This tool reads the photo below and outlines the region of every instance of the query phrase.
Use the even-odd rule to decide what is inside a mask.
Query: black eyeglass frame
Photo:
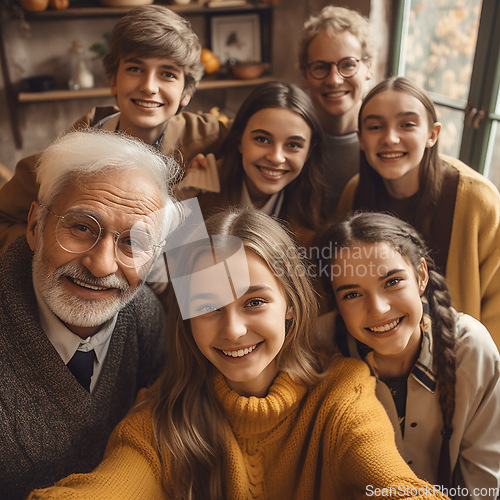
[[[329,76],[332,70],[333,65],[337,66],[337,70],[342,77],[346,79],[354,77],[359,71],[360,64],[359,63],[368,59],[367,57],[360,59],[352,56],[348,56],[341,59],[337,62],[330,62],[321,60],[317,60],[307,64],[307,70],[311,77],[317,80],[323,80]],[[347,76],[342,73],[340,67],[341,63],[346,60],[355,61],[357,65],[356,70],[352,75]],[[328,66],[328,70],[324,76],[320,77],[315,76],[312,72],[311,67],[315,64],[319,64],[317,63],[322,63],[326,66]]]

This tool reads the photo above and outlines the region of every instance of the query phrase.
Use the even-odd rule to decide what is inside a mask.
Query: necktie
[[[86,390],[90,392],[90,383],[93,372],[94,366],[95,353],[93,349],[87,352],[77,350],[73,356],[67,364],[67,366],[73,374],[77,380]]]

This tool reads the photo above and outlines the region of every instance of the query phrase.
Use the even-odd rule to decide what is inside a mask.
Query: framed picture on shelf
[[[222,65],[227,63],[229,59],[234,59],[241,62],[254,61],[261,61],[261,46],[260,23],[258,14],[242,14],[244,15],[218,16],[211,16],[211,42],[212,50],[220,60]]]

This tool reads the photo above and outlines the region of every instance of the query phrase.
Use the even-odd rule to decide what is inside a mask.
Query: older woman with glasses
[[[359,169],[359,145],[356,132],[358,113],[365,90],[365,84],[372,76],[373,45],[369,30],[368,20],[355,11],[343,7],[327,6],[317,15],[312,16],[304,25],[301,34],[298,53],[300,69],[303,75],[305,87],[308,88],[325,134],[325,153],[324,168],[328,187],[325,199],[326,212],[333,214],[343,188],[347,182]]]

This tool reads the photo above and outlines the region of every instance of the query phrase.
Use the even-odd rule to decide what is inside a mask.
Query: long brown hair
[[[419,168],[419,188],[420,196],[415,209],[415,227],[429,242],[431,217],[438,201],[443,179],[442,161],[438,154],[438,139],[431,148],[426,148]],[[383,211],[387,209],[386,201],[390,198],[382,178],[368,163],[365,153],[361,151],[360,162],[359,183],[355,194],[353,208],[374,211]],[[365,106],[371,99],[382,92],[392,90],[405,93],[418,99],[426,109],[430,128],[438,121],[434,104],[425,91],[410,80],[403,77],[391,77],[384,80],[377,85],[367,94],[362,103],[358,117],[358,130],[362,133],[362,117]]]
[[[219,500],[225,498],[223,486],[225,458],[227,454],[226,434],[229,430],[228,423],[214,390],[215,368],[198,349],[193,337],[189,320],[183,320],[177,302],[171,299],[168,306],[169,316],[174,318],[173,327],[168,333],[168,346],[169,360],[152,396],[153,409],[152,415],[157,447],[163,464],[164,484],[168,494],[175,498],[190,499]],[[225,210],[210,217],[206,222],[206,228],[209,235],[225,235],[239,238],[246,249],[254,252],[264,260],[282,285],[288,304],[294,311],[293,320],[287,320],[285,342],[277,358],[279,370],[286,372],[299,383],[310,386],[324,376],[327,361],[314,332],[314,323],[318,314],[318,305],[305,266],[287,230],[275,220],[259,211],[241,208]]]
[[[300,116],[307,124],[311,130],[311,141],[308,158],[299,176],[285,187],[286,220],[297,222],[310,229],[316,229],[322,224],[321,204],[322,194],[325,188],[322,151],[323,143],[323,132],[313,104],[308,95],[296,85],[282,82],[267,82],[256,87],[248,96],[239,108],[228,134],[221,148],[223,158],[221,180],[221,190],[227,198],[228,205],[236,205],[239,201],[239,189],[242,184],[244,174],[239,146],[243,133],[250,118],[260,110],[272,108],[279,108],[291,111]]]
[[[427,262],[429,280],[424,295],[428,303],[432,327],[433,347],[433,368],[436,374],[439,402],[443,420],[442,443],[438,474],[439,485],[450,486],[451,480],[449,449],[449,441],[452,431],[452,422],[455,406],[455,386],[456,380],[455,363],[455,346],[456,338],[455,319],[448,287],[445,279],[437,270],[428,248],[420,234],[409,224],[396,217],[387,214],[368,212],[356,212],[327,229],[320,240],[319,248],[330,249],[325,255],[340,255],[341,249],[352,247],[360,242],[369,244],[384,243],[389,245],[404,257],[412,266],[417,276],[422,257]],[[348,331],[340,314],[336,316],[335,333],[335,340],[342,353],[348,356],[346,339]],[[323,273],[322,278],[324,287],[335,302],[330,276]],[[318,263],[324,269],[330,268],[331,261],[326,260]]]

